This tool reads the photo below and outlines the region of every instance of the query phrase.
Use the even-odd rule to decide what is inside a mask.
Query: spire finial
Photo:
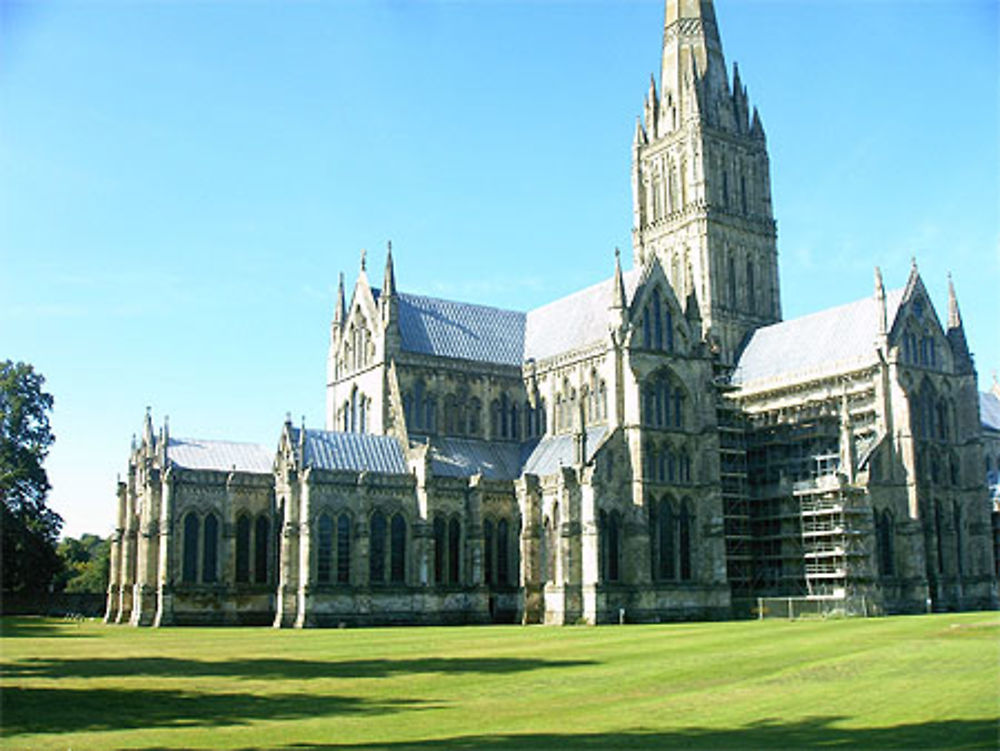
[[[625,306],[625,293],[620,261],[620,250],[617,246],[615,249],[615,264],[613,282],[613,289],[612,308],[617,309],[623,309]]]
[[[948,285],[948,330],[962,328],[962,321],[952,278],[950,270],[947,275]]]
[[[344,287],[344,274],[340,271],[338,282],[338,288],[334,314],[334,323],[339,324],[343,322],[346,318],[345,290]]]
[[[366,250],[362,247],[360,255],[360,269],[362,272],[366,270]]]

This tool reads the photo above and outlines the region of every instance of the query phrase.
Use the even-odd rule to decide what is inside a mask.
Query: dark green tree
[[[110,564],[110,540],[96,535],[84,533],[79,539],[66,538],[58,544],[57,551],[65,566],[55,580],[55,590],[73,593],[81,592],[92,593],[102,593],[106,591],[108,584]]]
[[[44,379],[30,364],[8,361],[0,362],[0,497],[2,504],[2,591],[7,592],[40,593],[47,591],[62,565],[56,550],[56,543],[63,522],[60,516],[45,505],[50,485],[43,463],[54,440],[49,423],[49,413],[53,405],[53,396],[43,391]]]

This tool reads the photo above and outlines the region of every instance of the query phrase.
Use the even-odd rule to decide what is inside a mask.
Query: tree
[[[43,463],[54,438],[50,429],[48,414],[54,403],[53,397],[42,390],[45,379],[28,364],[8,360],[0,363],[0,496],[2,503],[2,591],[7,592],[40,593],[48,590],[54,576],[61,569],[61,561],[56,552],[56,542],[63,522],[60,516],[45,505],[50,484]]]
[[[108,585],[110,562],[110,540],[96,535],[84,533],[79,539],[67,538],[58,544],[57,551],[63,562],[64,569],[55,579],[55,590],[71,593],[104,593]]]

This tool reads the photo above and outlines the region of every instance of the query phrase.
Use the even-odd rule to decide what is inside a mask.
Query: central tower
[[[732,365],[748,332],[781,319],[775,224],[773,217],[765,135],[756,107],[752,112],[735,64],[731,88],[711,0],[667,0],[663,38],[660,92],[652,77],[633,143],[633,253],[637,267],[657,256],[681,300],[694,296],[699,307],[705,335],[719,348],[721,361]]]

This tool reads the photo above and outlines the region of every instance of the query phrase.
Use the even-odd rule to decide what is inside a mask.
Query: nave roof
[[[401,292],[397,292],[400,336],[403,351],[420,354],[519,367],[528,359],[542,360],[602,340],[608,334],[609,310],[612,304],[613,286],[610,278],[524,313],[519,311]],[[627,304],[632,300],[641,280],[641,268],[622,273]],[[382,296],[380,289],[372,287],[371,292],[376,302]]]
[[[398,440],[391,436],[369,434],[336,432],[306,428],[302,463],[304,467],[328,470],[365,471],[399,475],[408,473],[405,456]],[[289,437],[293,445],[299,445],[302,428],[289,427]]]
[[[524,355],[527,359],[542,360],[602,340],[608,335],[609,317],[613,294],[612,276],[590,286],[528,312],[525,332]],[[622,274],[626,295],[626,305],[630,304],[641,279],[641,269],[632,269]]]
[[[878,334],[878,304],[874,295],[854,302],[760,328],[754,332],[739,358],[731,381],[748,389],[771,381],[776,385],[815,378],[864,366],[876,359],[875,341]],[[892,326],[906,290],[902,288],[885,293],[888,328]]]
[[[520,366],[524,358],[525,313],[481,305],[440,299],[399,292],[399,326],[403,350],[421,354],[505,365]]]
[[[264,474],[269,474],[273,471],[274,451],[258,444],[228,441],[169,437],[167,448],[167,456],[168,464],[183,469],[195,470],[234,471]]]

